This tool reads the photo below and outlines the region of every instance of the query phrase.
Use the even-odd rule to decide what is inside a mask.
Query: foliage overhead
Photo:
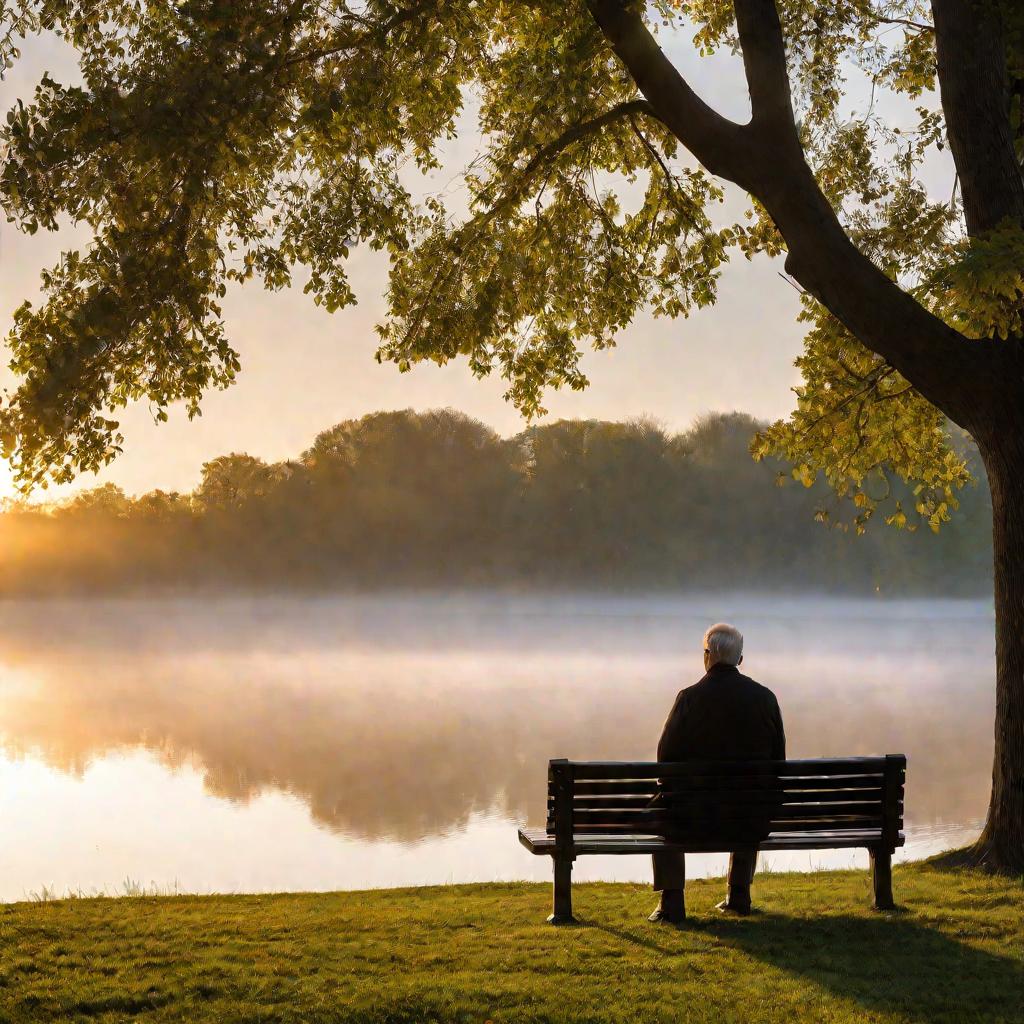
[[[509,399],[529,417],[542,412],[545,389],[586,386],[580,351],[610,346],[643,307],[673,318],[714,302],[722,266],[734,255],[781,254],[786,244],[758,202],[737,222],[726,216],[722,188],[686,153],[641,95],[583,2],[479,0],[134,0],[3,0],[3,60],[15,60],[20,37],[51,31],[77,50],[83,84],[66,85],[44,76],[31,100],[14,105],[3,128],[0,203],[22,231],[54,230],[66,220],[90,226],[93,241],[43,274],[43,302],[19,308],[9,340],[21,384],[2,411],[5,450],[25,483],[66,479],[109,462],[123,443],[115,411],[133,400],[148,400],[161,418],[180,400],[194,416],[207,389],[231,384],[240,362],[225,329],[220,304],[229,286],[255,278],[274,290],[299,280],[315,302],[335,311],[355,301],[345,262],[358,245],[385,251],[390,258],[389,315],[380,328],[379,357],[407,370],[419,361],[465,358],[475,375],[502,374]],[[920,302],[972,338],[1020,333],[1024,290],[1024,229],[1011,223],[983,238],[966,238],[958,194],[936,197],[924,186],[924,171],[946,157],[946,129],[936,96],[934,35],[923,0],[846,0],[826,13],[814,0],[779,0],[800,137],[817,179],[856,246]],[[816,299],[803,297],[808,331],[796,411],[761,435],[754,454],[782,453],[806,484],[822,471],[838,493],[854,498],[862,528],[895,476],[912,483],[912,500],[886,516],[897,527],[918,516],[935,528],[947,519],[969,470],[950,445],[946,421],[893,367],[859,343]],[[723,0],[652,0],[645,15],[665,47],[696,45],[702,53],[738,47],[732,4]],[[1012,0],[988,0],[1006,21],[1014,123],[1024,125],[1024,14]],[[436,189],[451,139],[469,134],[480,142],[457,187]]]

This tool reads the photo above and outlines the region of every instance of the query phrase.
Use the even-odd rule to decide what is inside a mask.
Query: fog
[[[129,877],[194,891],[239,888],[343,888],[502,877],[546,877],[548,865],[517,846],[515,825],[542,822],[548,758],[652,759],[660,728],[677,690],[701,676],[701,633],[711,620],[734,620],[746,634],[745,670],[777,692],[793,756],[907,753],[907,856],[921,856],[971,835],[983,816],[988,793],[994,701],[992,612],[987,602],[855,600],[738,595],[725,597],[498,596],[476,592],[365,597],[7,602],[0,641],[0,733],[6,844],[0,854],[0,898],[19,898],[44,886],[108,890]],[[580,877],[647,877],[643,858],[592,859]],[[804,868],[823,863],[824,853],[792,863]]]

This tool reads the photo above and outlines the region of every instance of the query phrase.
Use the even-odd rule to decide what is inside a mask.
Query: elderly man
[[[737,670],[743,659],[743,636],[732,624],[720,623],[710,627],[703,638],[705,675],[698,683],[680,691],[663,729],[657,752],[657,761],[769,759],[785,760],[785,736],[779,706],[774,693]],[[684,885],[685,869],[683,852],[666,851],[654,854],[654,889],[661,892],[660,905],[650,917],[651,921],[677,923],[685,919]],[[730,856],[728,898],[717,906],[722,911],[748,915],[751,908],[750,888],[756,865],[756,844],[764,835],[764,823],[752,822],[741,824],[737,837],[745,836],[752,841],[752,848],[735,852]],[[671,792],[662,795],[671,817]],[[687,824],[681,821],[678,827],[684,832]]]

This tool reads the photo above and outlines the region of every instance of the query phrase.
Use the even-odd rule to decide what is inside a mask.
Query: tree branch
[[[800,148],[794,117],[787,69],[785,45],[780,21],[774,0],[734,0],[738,31],[752,111],[751,128],[756,131],[764,129],[775,135],[775,143]]]
[[[987,339],[969,340],[920,305],[856,248],[821,189],[798,143],[785,74],[785,52],[782,31],[773,0],[733,0],[755,111],[749,126],[739,125],[720,116],[700,100],[663,53],[644,23],[642,5],[626,0],[587,0],[590,11],[661,122],[712,172],[746,189],[765,207],[788,246],[786,270],[864,344],[902,374],[921,394],[957,423],[971,429],[980,408],[979,398],[1000,385],[1006,359],[1024,358],[1024,353],[997,351],[997,343]]]
[[[631,129],[641,143],[660,169],[668,190],[673,199],[681,198],[682,202],[676,208],[682,212],[686,208],[692,216],[694,205],[693,201],[680,186],[678,179],[673,174],[656,146],[651,142],[640,128],[632,116],[629,119]]]
[[[517,179],[487,211],[470,221],[467,226],[483,227],[511,204],[521,199],[528,189],[538,171],[555,160],[563,152],[576,142],[599,131],[609,124],[623,118],[630,118],[639,112],[654,117],[652,106],[646,99],[636,99],[617,104],[599,115],[571,126],[565,130],[555,139],[540,148],[523,168]]]
[[[997,13],[971,0],[931,0],[936,33],[937,74],[950,147],[958,173],[968,234],[975,236],[993,228],[1007,218],[1024,227],[1024,179],[1016,157],[1010,112],[1010,85],[1008,80],[1005,35]]]
[[[361,32],[337,36],[334,44],[328,47],[319,49],[313,48],[292,54],[282,61],[281,66],[286,68],[297,64],[317,61],[361,48],[373,44],[380,44],[397,28],[414,19],[424,12],[437,6],[436,0],[420,0],[408,7],[398,9],[393,15],[378,24],[367,27]],[[366,24],[365,20],[350,14],[346,19],[361,24]]]
[[[442,283],[460,272],[465,255],[487,226],[500,214],[523,199],[539,172],[554,162],[558,156],[576,142],[594,134],[615,121],[641,113],[653,116],[651,105],[645,98],[620,103],[589,119],[575,124],[564,130],[557,138],[542,146],[524,166],[516,181],[503,191],[492,205],[466,222],[454,235],[451,248],[458,259],[453,266],[440,261],[417,314],[403,337],[408,345],[420,331],[426,309]]]
[[[870,20],[878,24],[891,25],[900,25],[921,32],[935,32],[934,26],[928,23],[918,22],[908,19],[893,17],[885,17],[878,15],[869,15]]]
[[[878,371],[867,378],[861,378],[868,381],[865,387],[849,395],[822,413],[800,431],[799,436],[803,437],[825,420],[834,416],[858,399],[868,395],[871,391],[876,390],[881,381],[891,376],[896,370],[892,367],[880,367]]]
[[[642,93],[650,102],[654,114],[711,173],[746,185],[752,154],[746,140],[742,126],[722,116],[699,97],[671,63],[652,37],[634,5],[617,0],[586,0],[590,12]]]

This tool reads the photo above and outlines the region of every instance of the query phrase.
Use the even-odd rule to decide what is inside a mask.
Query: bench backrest
[[[896,849],[902,824],[906,757],[900,754],[875,757],[741,762],[575,762],[562,759],[549,761],[548,813],[547,828],[559,848],[570,848],[574,835],[658,835],[666,812],[650,809],[652,797],[670,787],[671,817],[712,842],[728,831],[730,824],[756,817],[769,821],[770,833],[821,833],[860,830],[881,835],[882,843]]]

